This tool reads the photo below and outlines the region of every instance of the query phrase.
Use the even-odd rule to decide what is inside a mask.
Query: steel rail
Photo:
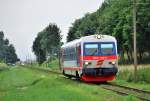
[[[102,88],[113,91],[121,95],[129,95],[131,93],[136,92],[134,93],[145,94],[149,94],[150,96],[150,91],[143,90],[135,88],[124,86],[116,84],[108,83],[106,86],[106,84],[103,86],[101,86]],[[135,97],[143,101],[150,101],[150,99],[135,95],[132,95]],[[122,90],[114,89],[113,87],[121,88],[122,89],[126,90],[126,92]]]
[[[108,83],[112,86],[121,87],[122,88],[130,90],[141,93],[145,93],[150,94],[150,91],[139,89],[126,86],[116,84],[110,83]]]
[[[115,92],[120,95],[125,95],[126,96],[130,94],[119,90],[114,89],[116,90],[106,87],[101,87],[104,89],[109,90]],[[150,99],[145,98],[140,96],[132,95],[135,97],[141,100],[142,101],[150,101]]]

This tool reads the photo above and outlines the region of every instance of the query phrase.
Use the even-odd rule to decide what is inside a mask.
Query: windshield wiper
[[[95,50],[91,55],[92,56],[99,50]]]

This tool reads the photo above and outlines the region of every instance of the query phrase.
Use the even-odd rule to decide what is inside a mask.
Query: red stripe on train
[[[62,69],[67,70],[81,70],[83,68],[81,67],[65,67]]]
[[[115,59],[113,60],[117,59],[117,56],[83,56],[83,60],[105,60],[106,59],[111,60]]]

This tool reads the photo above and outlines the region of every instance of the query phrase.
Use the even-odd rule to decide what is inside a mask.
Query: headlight
[[[113,66],[115,64],[117,63],[114,61],[112,61]]]
[[[114,65],[117,63],[115,61],[111,61],[111,62],[108,63]]]
[[[86,61],[85,64],[86,65],[88,65],[90,63]]]
[[[97,35],[97,39],[101,39],[101,36],[99,35]]]
[[[86,61],[83,63],[86,65],[91,65],[93,63]]]
[[[100,39],[104,37],[104,36],[100,34],[96,34],[95,37],[95,38]]]

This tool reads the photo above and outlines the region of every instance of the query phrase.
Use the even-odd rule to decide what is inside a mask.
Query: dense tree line
[[[48,25],[45,29],[38,33],[38,34],[33,43],[32,49],[36,56],[36,58],[39,64],[43,63],[43,62],[47,60],[45,59],[51,59],[54,55],[58,55],[59,48],[61,43],[60,42],[61,38],[60,34],[60,30],[56,24],[52,24],[52,23]]]
[[[17,53],[16,55],[15,49],[13,45],[9,43],[9,40],[4,38],[4,34],[1,30],[0,32],[0,62],[10,63],[14,63],[18,61],[19,59],[17,57]]]
[[[124,55],[126,52],[128,59],[128,61],[132,61],[133,59],[133,27],[132,18],[133,0],[105,0],[101,7],[95,12],[90,14],[89,13],[87,14],[82,18],[76,20],[72,25],[69,30],[67,38],[67,41],[70,41],[80,37],[83,36],[94,34],[105,34],[115,36],[118,42],[118,47],[119,55],[121,56],[121,60],[124,60]],[[144,3],[142,4],[137,5],[137,43],[138,59],[141,61],[145,52],[150,54],[150,13],[149,15],[150,9],[150,0],[137,0],[138,3]]]

